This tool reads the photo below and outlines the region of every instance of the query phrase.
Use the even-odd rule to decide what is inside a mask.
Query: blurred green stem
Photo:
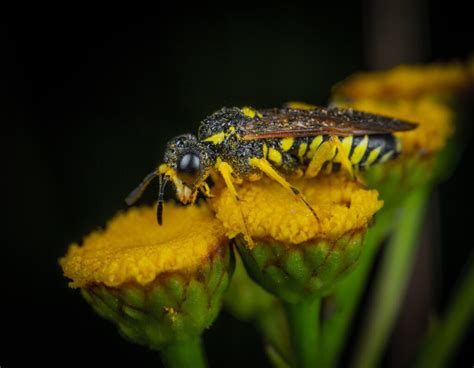
[[[347,276],[338,282],[332,295],[332,303],[335,307],[333,314],[328,317],[322,324],[322,340],[324,354],[322,367],[333,367],[337,365],[339,357],[345,342],[367,280],[380,244],[388,232],[392,223],[393,213],[390,209],[382,209],[375,219],[375,224],[369,229],[365,238],[363,252],[354,270]]]
[[[320,328],[319,324],[320,318],[320,297],[312,300],[296,303],[285,303],[285,307],[288,320],[291,344],[296,367],[301,368],[313,368],[318,367],[318,360],[320,352]]]
[[[358,343],[354,351],[355,359],[353,360],[355,368],[369,368],[377,366],[385,347],[390,333],[393,326],[409,280],[416,255],[419,235],[422,226],[425,211],[430,192],[430,186],[425,186],[408,195],[402,206],[399,219],[383,257],[375,282],[374,293],[370,302],[368,312],[362,326],[362,333],[359,337]]]
[[[288,366],[291,358],[291,350],[288,333],[288,322],[282,306],[278,304],[270,308],[259,313],[259,314],[255,321],[258,329],[264,338],[265,346],[267,352],[274,366],[281,367],[285,364]]]
[[[201,368],[205,368],[207,365],[205,355],[204,353],[200,336],[197,336],[188,340],[182,341],[167,345],[161,349],[161,355],[164,365],[169,368],[182,368],[186,367]]]
[[[474,261],[471,256],[469,268],[457,288],[444,319],[438,323],[425,342],[416,362],[415,367],[428,367],[433,368],[446,366],[449,358],[460,341],[463,335],[470,326],[474,318]]]

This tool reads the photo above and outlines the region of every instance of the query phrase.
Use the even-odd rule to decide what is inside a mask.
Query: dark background
[[[94,366],[103,363],[118,366],[160,366],[158,354],[123,341],[112,325],[96,316],[76,292],[68,287],[56,260],[66,252],[68,244],[101,225],[118,210],[124,208],[123,198],[161,159],[165,143],[172,137],[183,132],[195,132],[200,119],[223,106],[273,107],[293,99],[324,105],[334,83],[357,71],[391,66],[401,62],[429,62],[440,60],[466,59],[474,51],[471,12],[459,2],[400,2],[384,0],[380,2],[312,2],[312,7],[278,2],[269,7],[231,3],[193,9],[181,2],[177,5],[158,5],[158,10],[124,11],[120,14],[91,8],[63,9],[54,7],[2,13],[1,26],[2,99],[0,117],[2,122],[3,196],[6,207],[3,232],[7,239],[1,243],[1,288],[0,365],[4,367],[21,366],[31,358],[36,365]],[[429,283],[424,289],[426,309],[441,311],[472,248],[467,232],[470,228],[473,199],[469,174],[472,167],[473,149],[469,144],[450,180],[440,186],[438,197],[441,241],[428,254]],[[240,323],[224,312],[204,337],[211,366],[268,366],[258,337],[250,325]],[[403,339],[412,322],[407,323],[405,314],[405,328],[397,328],[384,362],[393,366],[408,344]],[[472,330],[456,353],[455,365],[471,366],[474,360],[470,347],[474,340]],[[154,193],[147,193],[144,202],[154,200]],[[428,312],[424,309],[423,320],[428,320]]]

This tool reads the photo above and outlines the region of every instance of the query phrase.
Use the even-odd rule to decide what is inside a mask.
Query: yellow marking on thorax
[[[306,142],[299,144],[298,152],[298,156],[300,159],[301,160],[303,159],[306,152],[308,146]]]
[[[263,158],[266,158],[268,154],[268,146],[265,144],[263,144],[262,149],[263,154]]]
[[[282,150],[286,152],[290,150],[292,147],[294,143],[294,138],[292,137],[286,137],[288,138],[283,138],[280,142],[280,146]]]
[[[309,150],[307,154],[307,156],[310,160],[313,157],[316,151],[319,147],[323,141],[323,137],[324,136],[320,135],[314,138],[310,144]]]
[[[246,106],[241,109],[242,113],[246,116],[253,119],[256,115],[258,118],[262,118],[263,117],[261,113],[260,113],[254,109]]]
[[[365,135],[363,139],[360,142],[355,148],[350,158],[351,162],[355,165],[357,165],[361,160],[366,152],[369,140],[368,135]]]
[[[278,166],[281,166],[282,162],[282,154],[277,150],[271,147],[270,146],[268,153],[268,159],[274,163]]]
[[[370,166],[377,158],[379,156],[381,149],[381,147],[379,146],[371,151],[368,156],[366,161],[365,162],[366,167]]]
[[[224,132],[223,131],[218,133],[217,133],[205,139],[204,140],[204,141],[214,143],[212,144],[217,144],[222,143],[225,139],[226,136]]]

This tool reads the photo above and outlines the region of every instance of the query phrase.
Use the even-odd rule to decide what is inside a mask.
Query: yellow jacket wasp
[[[163,194],[167,181],[173,182],[178,199],[184,204],[194,203],[200,190],[205,196],[212,196],[206,180],[211,173],[219,173],[235,198],[239,200],[235,185],[244,180],[258,180],[263,173],[275,180],[305,203],[317,218],[317,215],[298,190],[285,180],[285,175],[297,175],[310,178],[315,176],[322,170],[329,171],[343,168],[353,177],[355,171],[396,158],[401,150],[400,141],[391,133],[414,129],[416,124],[350,109],[316,107],[311,109],[283,108],[256,110],[247,107],[241,108],[221,108],[202,121],[197,136],[186,134],[174,138],[167,145],[164,157],[164,163],[144,178],[143,182],[125,199],[128,205],[133,204],[141,195],[150,182],[158,176],[159,182],[157,216],[158,224],[162,224]]]

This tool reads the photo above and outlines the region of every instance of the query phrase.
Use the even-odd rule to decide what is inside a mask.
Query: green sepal
[[[224,292],[228,285],[235,266],[235,259],[230,247],[224,246],[208,258],[203,265],[194,270],[171,272],[160,275],[150,284],[143,286],[134,283],[130,283],[116,287],[107,287],[103,285],[92,285],[80,291],[85,299],[99,315],[115,323],[121,335],[132,342],[150,347],[155,350],[159,350],[166,346],[195,339],[207,328],[212,324],[221,308]]]
[[[262,314],[267,314],[269,310],[275,307],[278,302],[277,298],[265,290],[251,279],[247,273],[241,259],[238,253],[235,255],[236,263],[235,270],[230,284],[226,291],[224,298],[224,306],[232,315],[238,319],[246,322],[255,320]]]
[[[249,274],[256,283],[271,293],[289,303],[297,303],[313,297],[321,297],[329,292],[337,279],[343,275],[356,263],[361,251],[363,242],[364,230],[344,235],[336,241],[329,242],[325,240],[315,240],[301,244],[288,246],[278,241],[266,241],[256,240],[253,248],[249,249],[244,239],[240,236],[235,239],[235,243]]]

